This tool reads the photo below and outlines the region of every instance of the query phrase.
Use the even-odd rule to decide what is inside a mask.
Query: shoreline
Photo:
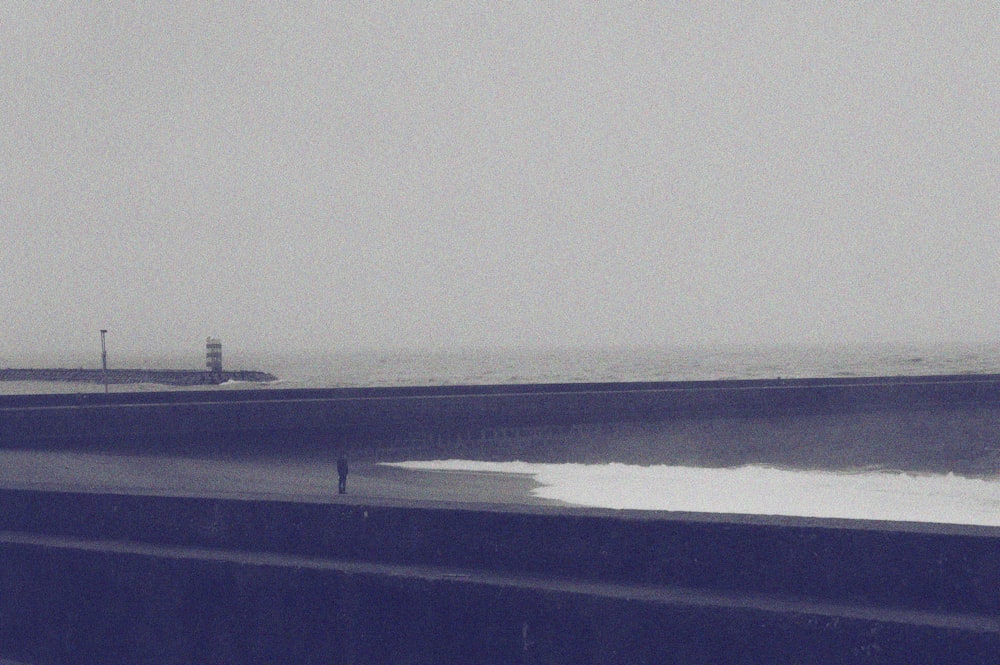
[[[460,472],[449,474],[384,466],[373,460],[352,460],[347,495],[338,495],[335,455],[327,459],[263,458],[250,459],[220,458],[211,459],[179,456],[124,455],[90,452],[7,450],[0,449],[0,489],[210,498],[273,500],[318,503],[371,501],[448,502],[464,504],[566,505],[560,501],[539,497],[531,491],[542,485],[531,476],[519,474]]]

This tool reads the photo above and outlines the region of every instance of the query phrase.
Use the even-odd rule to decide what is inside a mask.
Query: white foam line
[[[977,479],[951,475],[920,475],[886,472],[855,472],[805,471],[756,466],[717,469],[674,466],[639,466],[614,463],[598,465],[574,464],[536,464],[518,461],[501,463],[464,460],[441,460],[437,461],[396,463],[391,465],[415,470],[485,472],[531,475],[541,486],[533,491],[537,496],[577,505],[617,509],[774,515],[993,526],[1000,526],[1000,478]]]

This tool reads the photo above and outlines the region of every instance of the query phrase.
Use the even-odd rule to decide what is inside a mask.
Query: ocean
[[[542,350],[500,349],[468,350],[380,351],[331,353],[245,352],[224,347],[224,367],[229,370],[261,370],[277,376],[279,381],[267,384],[229,383],[215,389],[332,388],[336,387],[645,381],[923,375],[1000,373],[1000,343],[992,344],[890,344],[805,346],[801,345],[660,347]],[[133,354],[118,356],[109,350],[109,367],[153,369],[200,369],[204,364],[204,356],[196,351],[189,354]],[[100,368],[100,354],[19,358],[0,355],[0,367],[67,367]],[[98,384],[45,382],[0,382],[0,394],[17,394],[103,391]],[[111,385],[113,391],[179,390],[184,389],[151,384]]]

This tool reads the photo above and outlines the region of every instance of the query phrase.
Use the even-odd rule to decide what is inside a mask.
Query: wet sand
[[[265,459],[199,459],[180,457],[155,457],[66,452],[0,450],[0,488],[191,497],[266,499],[312,502],[383,500],[410,502],[451,502],[475,504],[553,505],[560,503],[534,496],[530,491],[539,485],[529,476],[514,474],[422,471],[383,466],[368,460],[352,461],[348,482],[348,494],[337,495],[338,480],[335,460]]]

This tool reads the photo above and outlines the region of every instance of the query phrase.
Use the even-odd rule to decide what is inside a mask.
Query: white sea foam
[[[394,463],[398,467],[425,470],[530,474],[541,486],[533,491],[538,496],[584,506],[624,509],[803,516],[1000,526],[1000,479],[975,479],[951,475],[914,475],[905,473],[804,471],[755,466],[716,469],[673,466],[638,466],[614,463],[598,465],[446,460],[442,461]]]

